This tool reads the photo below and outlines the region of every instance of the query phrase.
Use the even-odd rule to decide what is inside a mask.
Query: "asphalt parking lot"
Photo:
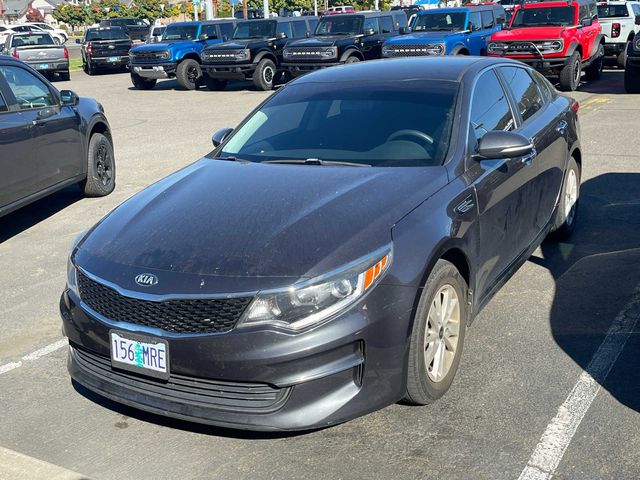
[[[170,420],[117,405],[71,385],[66,370],[66,351],[60,329],[58,302],[64,284],[68,249],[73,238],[129,196],[210,151],[210,135],[221,127],[234,126],[269,93],[252,91],[246,83],[223,92],[179,91],[174,81],[160,83],[153,91],[133,91],[127,74],[89,76],[74,71],[71,81],[55,84],[102,101],[112,126],[117,162],[117,186],[112,196],[85,200],[73,187],[0,219],[0,459],[0,478],[94,478],[98,479],[151,478],[378,479],[518,479],[545,478],[550,471],[559,479],[640,478],[640,465],[640,235],[640,97],[623,94],[623,71],[609,70],[596,82],[584,84],[574,96],[581,102],[583,173],[578,227],[570,243],[542,246],[482,311],[468,332],[461,366],[450,392],[431,407],[413,407],[397,404],[333,428],[293,435],[240,432]]]

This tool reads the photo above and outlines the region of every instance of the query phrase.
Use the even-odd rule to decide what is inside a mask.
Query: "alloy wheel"
[[[96,154],[96,174],[98,179],[103,186],[107,186],[111,181],[113,174],[112,163],[111,156],[108,150],[106,145],[104,143],[100,144],[100,145]]]
[[[425,359],[425,367],[430,380],[436,383],[443,380],[448,374],[455,359],[459,336],[461,311],[458,295],[453,285],[446,284],[437,291],[432,300],[428,315],[424,341]]]
[[[194,66],[188,68],[187,73],[187,77],[190,82],[195,84],[199,78],[198,69]]]
[[[267,84],[271,84],[273,82],[274,74],[273,69],[268,66],[264,68],[263,73],[263,79]]]

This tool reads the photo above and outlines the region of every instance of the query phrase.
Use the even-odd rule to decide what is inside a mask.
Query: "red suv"
[[[519,60],[530,65],[548,76],[558,76],[561,90],[572,91],[579,85],[582,71],[585,70],[585,78],[590,80],[599,78],[603,67],[604,53],[604,39],[598,19],[596,2],[592,0],[569,1],[565,2],[552,1],[532,3],[525,3],[517,7],[508,28],[493,34],[488,44],[488,55],[493,56],[503,56]]]

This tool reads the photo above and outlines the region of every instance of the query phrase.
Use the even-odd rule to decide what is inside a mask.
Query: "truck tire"
[[[132,72],[131,73],[131,79],[132,83],[136,89],[143,90],[148,90],[153,89],[157,81],[156,79],[146,79]]]
[[[61,81],[69,81],[70,79],[70,74],[69,70],[64,71],[58,72],[59,77]]]
[[[193,59],[186,59],[178,64],[176,71],[176,79],[181,87],[187,90],[196,90],[198,87],[202,77],[202,71],[198,62]]]
[[[263,58],[258,64],[253,74],[253,82],[256,88],[263,91],[272,90],[277,71],[276,72],[276,67],[273,61],[267,58]]]
[[[357,56],[353,55],[352,55],[348,57],[344,63],[347,64],[355,63],[360,62],[360,60]]]
[[[217,79],[210,77],[207,73],[203,73],[204,82],[208,90],[213,91],[220,91],[225,89],[227,85],[227,80],[223,80]]]
[[[87,167],[87,177],[81,185],[85,195],[89,197],[93,197],[106,196],[114,190],[115,186],[115,161],[113,147],[108,137],[100,133],[94,133],[90,139],[88,148]]]
[[[624,47],[623,51],[618,55],[617,60],[618,67],[623,68],[625,68],[627,55],[627,51],[630,42],[627,42]]]
[[[585,78],[588,80],[598,80],[601,76],[604,64],[604,48],[602,44],[599,44],[595,54],[596,56],[592,62],[585,70]]]
[[[640,93],[640,69],[632,67],[627,64],[625,69],[624,80],[624,86],[627,93],[635,94]]]
[[[88,75],[91,76],[95,75],[96,71],[96,68],[92,66],[91,62],[90,61],[86,63],[86,70],[85,70]]]
[[[582,67],[581,55],[576,50],[572,55],[560,72],[559,77],[559,83],[561,91],[572,91],[576,90],[580,82]]]

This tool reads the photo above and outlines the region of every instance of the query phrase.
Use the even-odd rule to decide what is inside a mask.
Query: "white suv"
[[[13,24],[7,25],[15,32],[20,33],[39,32],[43,32],[49,34],[61,44],[65,43],[68,38],[68,36],[64,30],[59,29],[55,29],[47,24],[38,22],[29,23]]]
[[[627,2],[621,1],[615,1],[598,5],[598,17],[602,29],[602,33],[605,37],[605,56],[612,57],[616,57],[619,66],[624,67],[626,59],[626,55],[628,43],[632,41],[640,30],[640,2],[632,1]]]

